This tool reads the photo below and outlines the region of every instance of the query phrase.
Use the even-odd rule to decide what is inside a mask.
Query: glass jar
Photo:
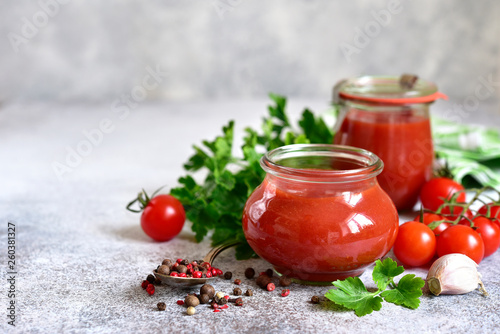
[[[365,150],[347,146],[323,144],[298,144],[278,148],[265,154],[261,160],[261,165],[267,174],[264,181],[249,197],[245,206],[243,216],[243,229],[249,244],[258,255],[272,264],[277,272],[304,283],[328,284],[337,279],[360,275],[364,269],[389,251],[394,243],[398,228],[398,214],[391,200],[378,184],[376,176],[383,170],[383,162],[374,154]]]
[[[418,79],[411,89],[400,84],[400,78],[387,76],[365,76],[358,78],[345,80],[337,85],[337,89],[334,93],[340,106],[339,118],[335,130],[334,144],[350,145],[368,150],[376,154],[384,162],[385,168],[378,178],[381,187],[388,193],[398,210],[412,209],[417,201],[420,190],[424,183],[431,177],[434,155],[429,114],[429,106],[434,100],[447,97],[437,91],[435,84]]]

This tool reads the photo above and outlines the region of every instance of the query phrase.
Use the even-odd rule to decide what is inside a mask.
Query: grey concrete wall
[[[499,64],[500,1],[446,0],[439,1],[379,0],[374,1],[278,0],[165,0],[161,1],[117,0],[54,0],[24,1],[2,1],[0,16],[0,100],[43,100],[96,102],[111,101],[140,85],[147,94],[147,99],[176,100],[233,99],[263,97],[270,91],[297,97],[329,99],[331,87],[338,79],[363,74],[396,74],[411,72],[438,83],[441,89],[460,104],[479,89],[483,100],[497,101],[500,89]],[[145,90],[143,80],[155,68],[163,74]],[[142,91],[137,87],[135,92],[138,97]]]

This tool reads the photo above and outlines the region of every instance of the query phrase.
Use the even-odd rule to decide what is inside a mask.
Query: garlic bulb
[[[480,285],[480,288],[484,295],[488,295],[480,278],[481,276],[477,269],[477,264],[466,255],[454,253],[442,256],[434,262],[429,270],[427,277],[427,281],[429,289],[434,295],[445,294],[464,294],[473,291]]]

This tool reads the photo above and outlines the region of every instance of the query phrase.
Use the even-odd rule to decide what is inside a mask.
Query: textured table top
[[[360,318],[351,311],[341,310],[326,304],[314,305],[308,302],[313,295],[322,295],[330,288],[292,285],[290,295],[283,299],[277,291],[267,292],[257,288],[254,281],[244,278],[244,268],[254,267],[258,273],[271,267],[261,259],[236,262],[233,249],[225,252],[214,261],[216,266],[233,272],[233,278],[242,278],[242,289],[252,288],[255,292],[254,297],[245,297],[243,307],[232,307],[216,314],[206,306],[197,306],[197,314],[190,317],[185,314],[185,308],[175,303],[188,292],[160,285],[153,296],[149,296],[139,285],[164,257],[202,258],[210,248],[208,241],[196,244],[188,222],[182,233],[172,241],[164,243],[153,242],[141,230],[138,216],[126,211],[125,206],[142,187],[151,192],[162,185],[175,186],[177,178],[183,174],[182,165],[192,152],[191,146],[219,134],[222,126],[231,118],[236,120],[236,138],[242,138],[241,131],[246,125],[258,126],[266,110],[267,101],[236,101],[230,102],[175,104],[145,104],[116,113],[110,105],[9,104],[0,108],[0,168],[1,274],[1,318],[0,331],[31,333],[199,332],[271,332],[332,332],[336,333],[359,332],[384,333],[402,330],[406,332],[499,332],[500,321],[500,251],[482,261],[479,268],[490,296],[485,297],[478,291],[459,296],[433,296],[425,293],[417,311],[384,302],[381,310]],[[9,270],[7,252],[9,222],[15,225],[15,266]],[[296,115],[306,105],[315,110],[326,109],[326,104],[316,101],[291,101],[291,114]],[[230,293],[234,287],[231,281],[220,280],[214,283],[216,290]],[[103,130],[90,147],[83,147],[88,134],[99,127]],[[15,328],[8,324],[8,305],[15,300]],[[369,288],[373,286],[370,268],[360,277]],[[67,156],[78,147],[87,153],[79,159]],[[425,278],[426,269],[411,269],[406,271]],[[156,305],[160,300],[168,304],[165,312],[157,312]],[[8,297],[8,289],[14,289],[16,297]],[[401,222],[412,217],[412,213],[401,216]],[[57,163],[66,165],[66,169],[56,169]]]

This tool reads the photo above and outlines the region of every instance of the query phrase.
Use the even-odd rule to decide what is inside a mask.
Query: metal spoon
[[[204,277],[202,278],[182,277],[178,277],[160,274],[153,270],[153,274],[164,284],[175,287],[188,287],[207,283],[213,281],[217,279],[217,277],[212,277],[208,278]],[[204,262],[208,262],[211,266],[217,256],[222,252],[227,249],[237,245],[238,241],[237,242],[231,243],[221,245],[213,248],[209,252],[203,259]]]

